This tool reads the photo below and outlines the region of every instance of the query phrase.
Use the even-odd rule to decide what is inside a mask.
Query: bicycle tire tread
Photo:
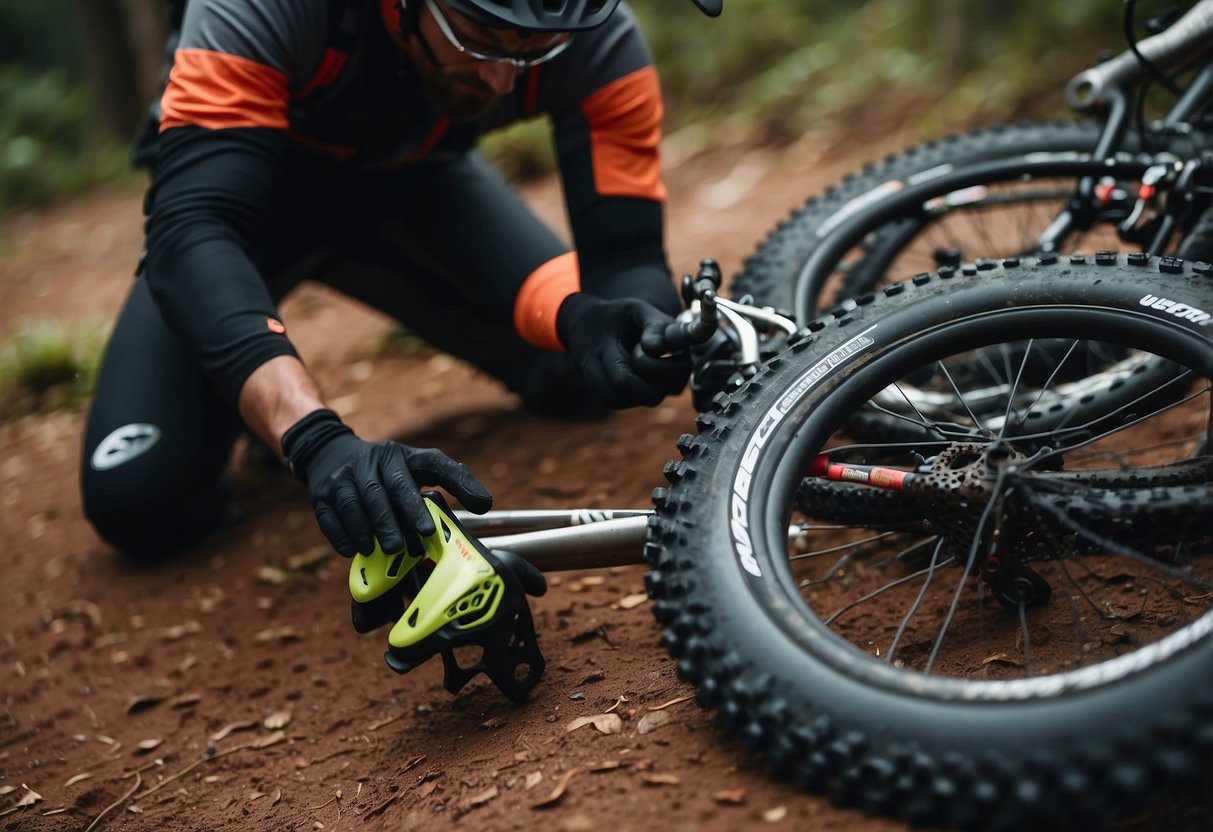
[[[645,554],[652,567],[645,580],[665,646],[676,660],[679,675],[696,687],[698,704],[716,711],[720,724],[764,757],[774,773],[807,789],[826,793],[837,802],[916,823],[965,828],[1014,829],[1045,822],[1051,827],[1096,828],[1105,822],[1108,805],[1137,806],[1163,783],[1186,783],[1209,774],[1207,761],[1213,760],[1213,670],[1203,674],[1205,684],[1189,692],[1182,712],[1145,712],[1139,725],[1116,726],[1115,735],[1051,748],[977,751],[872,735],[824,709],[814,693],[787,685],[754,663],[753,646],[730,629],[730,617],[743,614],[724,611],[725,585],[705,570],[732,568],[732,557],[707,558],[704,538],[720,532],[699,521],[721,504],[711,500],[723,483],[711,477],[713,469],[737,454],[725,451],[754,428],[749,414],[763,388],[776,388],[792,376],[782,368],[834,331],[855,331],[876,314],[940,290],[941,277],[932,274],[891,294],[861,299],[850,314],[818,318],[794,338],[787,351],[764,365],[749,385],[719,398],[713,411],[699,416],[696,439],[679,444],[682,456],[665,467],[670,487],[656,489]],[[1168,285],[1200,283],[1196,294],[1213,301],[1213,279],[1194,275],[1189,267],[1185,276],[1167,275]],[[1075,263],[1048,267],[1059,273],[1076,268]],[[705,565],[707,561],[728,562],[730,567]]]

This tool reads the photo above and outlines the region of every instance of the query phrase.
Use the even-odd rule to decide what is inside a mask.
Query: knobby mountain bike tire
[[[857,296],[889,281],[936,269],[936,251],[958,250],[960,259],[1031,254],[1037,238],[1062,209],[1076,188],[1078,177],[1092,173],[1091,165],[1057,166],[1066,159],[1088,158],[1101,130],[1096,123],[1059,121],[1008,125],[955,135],[887,157],[808,201],[772,230],[730,285],[735,298],[750,293],[758,304],[789,310],[804,322],[839,299]],[[1068,234],[1059,252],[1124,248],[1111,224],[1101,223],[1087,231]],[[1193,154],[1199,140],[1188,134],[1153,132],[1145,141],[1151,153]],[[941,177],[985,162],[1010,159],[1014,165],[994,179],[977,178],[961,183]],[[855,235],[845,247],[823,260],[813,258],[843,225],[849,223]],[[913,186],[923,195],[891,215],[882,209]],[[1121,171],[1127,177],[1138,176],[1153,160],[1144,156]],[[1134,132],[1122,143],[1125,152],[1135,154],[1141,144]],[[943,187],[921,189],[933,180]]]
[[[1213,361],[1213,278],[1207,265],[1140,256],[1024,260],[977,271],[926,275],[864,299],[840,317],[819,318],[785,351],[698,421],[699,435],[681,440],[682,459],[666,466],[667,488],[656,489],[646,552],[655,613],[681,675],[698,687],[698,701],[768,760],[774,772],[843,803],[921,823],[987,829],[1088,827],[1213,775],[1213,463],[1210,458]],[[1027,389],[1010,390],[998,429],[988,429],[963,403],[962,381],[949,380],[957,407],[920,418],[919,436],[894,443],[864,444],[845,434],[852,417],[900,382],[1005,341],[1024,364],[1035,340],[1084,343],[1083,353],[1147,354],[1182,368],[1185,392],[1097,418],[1085,432],[1073,423],[1038,431],[1014,412],[1035,398]],[[1042,395],[1053,382],[1045,378],[1023,383]]]

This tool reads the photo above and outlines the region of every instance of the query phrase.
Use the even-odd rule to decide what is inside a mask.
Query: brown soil
[[[0,828],[9,830],[430,829],[459,820],[478,829],[591,829],[604,827],[733,830],[739,827],[896,830],[905,826],[844,810],[774,780],[694,702],[663,649],[648,603],[620,603],[644,590],[641,567],[549,574],[550,592],[531,604],[549,669],[526,706],[512,707],[483,676],[454,698],[444,691],[439,659],[400,677],[383,664],[384,630],[360,637],[350,628],[344,563],[325,546],[298,484],[280,472],[240,470],[232,523],[201,549],[156,568],[134,569],[97,539],[81,515],[75,476],[84,415],[66,410],[0,423],[0,539],[3,543],[0,750]],[[305,287],[283,309],[297,343],[334,405],[362,435],[437,446],[469,465],[496,495],[496,508],[644,507],[679,434],[694,429],[689,397],[583,424],[556,423],[529,416],[497,384],[448,359],[379,349],[392,324],[380,315],[318,288]],[[81,324],[112,319],[125,295],[141,242],[139,194],[111,191],[0,225],[0,339],[22,318],[53,317]],[[669,245],[673,267],[689,272],[703,255],[719,258],[728,275],[787,210],[864,161],[907,142],[890,134],[882,145],[838,152],[824,132],[784,151],[726,150],[672,164]],[[527,198],[542,215],[561,225],[560,188],[549,182],[527,189]],[[591,725],[569,730],[572,720],[611,711],[622,716],[622,732],[603,735]],[[658,729],[641,733],[641,718],[658,711],[670,716]]]
[[[644,589],[641,567],[550,574],[550,593],[531,603],[549,669],[526,706],[513,708],[483,676],[454,698],[444,691],[439,659],[400,677],[383,664],[384,631],[359,637],[350,627],[344,561],[329,554],[296,482],[277,472],[241,471],[237,483],[237,514],[223,532],[199,550],[158,568],[134,569],[98,540],[81,516],[75,476],[84,414],[72,409],[0,423],[0,531],[5,569],[0,754],[1,812],[35,793],[42,799],[0,818],[0,829],[77,830],[104,814],[96,828],[175,830],[231,828],[432,828],[464,817],[478,828],[587,829],[604,824],[719,830],[760,822],[776,828],[895,829],[775,782],[694,703],[662,647],[648,604],[619,605]],[[437,446],[470,465],[495,494],[497,508],[645,506],[679,434],[692,429],[694,414],[687,397],[587,424],[559,424],[528,416],[497,384],[448,359],[377,350],[391,323],[378,314],[319,289],[306,287],[283,310],[300,348],[332,401],[362,435]],[[25,318],[52,317],[82,324],[112,320],[124,297],[141,242],[140,195],[112,191],[6,221],[0,231],[0,337]],[[673,266],[688,272],[703,255],[719,258],[729,274],[786,210],[854,165],[848,156],[825,157],[822,136],[784,152],[729,150],[672,166],[669,244]],[[555,224],[562,223],[559,188],[550,181],[526,191],[532,205]],[[622,716],[622,733],[606,735],[589,726],[567,730],[573,719],[613,709]],[[640,718],[662,704],[670,719],[656,731],[639,733]],[[550,808],[533,808],[563,784],[565,796]],[[291,559],[303,555],[320,563],[290,571]]]

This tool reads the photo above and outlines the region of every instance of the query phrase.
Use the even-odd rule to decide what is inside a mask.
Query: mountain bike
[[[1042,255],[950,267],[895,284],[796,330],[779,313],[716,296],[718,273],[685,278],[680,337],[695,344],[697,392],[708,393],[707,379],[725,387],[678,445],[682,459],[668,464],[652,510],[464,514],[433,503],[439,532],[417,552],[356,558],[350,573],[356,625],[363,632],[394,621],[386,660],[401,673],[440,653],[452,692],[483,671],[514,701],[525,701],[544,666],[524,596],[544,591],[542,571],[647,562],[646,584],[666,645],[703,705],[769,761],[772,772],[843,803],[917,822],[986,829],[1095,824],[1164,790],[1184,789],[1213,773],[1213,414],[1213,266],[1142,254]],[[1107,404],[1043,424],[1033,414],[1085,396],[1088,379],[1125,372],[1125,351],[1183,368],[1166,379],[1164,394],[1095,397]],[[860,414],[906,424],[897,441],[856,440],[850,432]],[[935,396],[931,414],[895,415],[886,402],[904,390]],[[1034,344],[1071,345],[1041,373]],[[731,348],[734,376],[720,371]]]
[[[671,651],[707,706],[771,760],[773,770],[845,802],[916,821],[979,828],[1092,826],[1168,784],[1180,790],[1210,776],[1213,734],[1211,546],[1210,266],[1183,258],[1208,257],[1209,147],[1206,111],[1213,75],[1206,53],[1213,27],[1213,4],[1203,1],[1169,27],[1070,83],[1071,102],[1103,112],[1104,123],[1022,125],[970,133],[895,156],[804,206],[769,236],[732,285],[735,296],[792,309],[811,331],[700,419],[699,437],[683,442],[649,538],[650,590]],[[1189,76],[1164,118],[1130,127],[1131,102],[1147,78],[1178,67]],[[844,300],[815,319],[836,286]],[[1128,246],[1156,252],[1121,255],[1109,250]]]
[[[751,295],[759,303],[790,310],[805,321],[838,300],[863,295],[885,282],[968,260],[1035,253],[1135,249],[1194,258],[1194,251],[1175,251],[1181,239],[1209,248],[1213,232],[1190,233],[1211,201],[1209,153],[1213,146],[1209,108],[1213,100],[1213,3],[1202,0],[1181,17],[1151,20],[1152,35],[1119,55],[1076,75],[1066,87],[1066,102],[1079,113],[1097,120],[1035,122],[985,128],[953,136],[895,154],[809,200],[771,232],[730,285],[733,296]],[[1145,120],[1146,102],[1159,86],[1172,103],[1158,118]],[[1125,2],[1126,30],[1132,30],[1134,1]]]
[[[1208,200],[1203,109],[1213,71],[1199,64],[1165,119],[1129,130],[1129,98],[1117,91],[1147,76],[1124,55],[1093,69],[1074,89],[1106,104],[1104,125],[1033,125],[978,132],[906,154],[810,203],[763,243],[725,299],[714,265],[683,281],[684,312],[670,341],[693,352],[697,435],[683,435],[652,509],[464,514],[433,502],[439,536],[412,553],[356,559],[350,574],[359,630],[394,621],[387,663],[402,672],[441,653],[452,692],[483,671],[511,698],[523,702],[542,673],[542,657],[524,596],[543,592],[542,571],[647,562],[646,583],[666,646],[706,706],[781,776],[843,803],[921,823],[985,829],[1098,826],[1161,793],[1197,792],[1213,772],[1213,266],[1192,258]],[[1135,49],[1166,70],[1184,64],[1213,30],[1213,3],[1204,2]],[[927,268],[902,271],[916,243],[958,216],[966,222],[992,216],[1000,229],[1027,227],[1029,236],[1004,243],[979,235],[930,244]],[[819,315],[818,298],[838,274],[851,297]],[[1042,206],[1027,223],[1011,223],[1002,212]],[[456,653],[467,646],[481,651],[463,664]]]

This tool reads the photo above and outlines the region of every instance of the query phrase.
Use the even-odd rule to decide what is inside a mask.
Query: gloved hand
[[[648,302],[637,298],[605,299],[583,293],[572,294],[562,303],[557,318],[557,332],[578,366],[592,393],[606,406],[617,409],[639,405],[655,406],[668,396],[677,394],[686,386],[691,370],[691,361],[687,354],[663,356],[665,349],[663,331],[673,318]]]
[[[357,553],[370,554],[377,539],[385,553],[395,553],[405,548],[406,534],[415,533],[423,537],[435,533],[435,524],[419,493],[418,485],[441,485],[472,512],[483,513],[492,506],[492,496],[467,468],[436,449],[419,449],[393,441],[366,442],[355,435],[332,410],[319,410],[310,413],[286,431],[282,438],[283,453],[294,474],[305,481],[320,528],[338,553],[349,558]]]

